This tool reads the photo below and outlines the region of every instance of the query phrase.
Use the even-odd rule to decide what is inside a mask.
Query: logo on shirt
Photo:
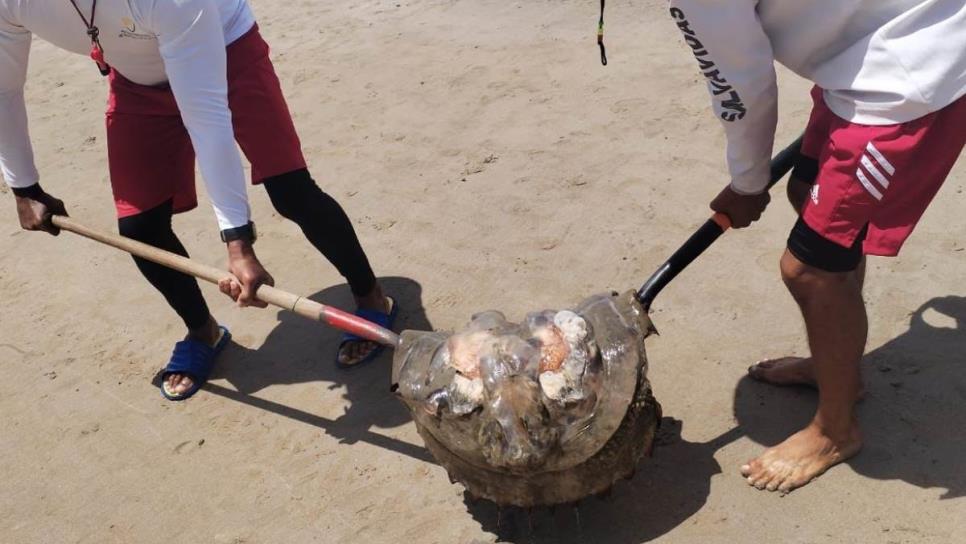
[[[816,184],[812,186],[810,193],[811,199],[814,204],[817,205],[819,204],[819,197],[820,185]]]
[[[692,50],[695,57],[698,61],[701,72],[707,80],[713,95],[719,101],[722,109],[720,116],[724,121],[732,122],[743,119],[746,114],[747,110],[738,93],[721,73],[713,60],[711,60],[709,51],[698,38],[695,31],[690,28],[690,24],[682,10],[676,7],[670,9],[671,17],[677,21],[677,25],[684,35],[684,40]]]
[[[152,35],[138,32],[135,21],[128,17],[122,17],[121,22],[121,26],[122,28],[119,34],[119,38],[128,38],[142,40],[152,40],[156,38]]]

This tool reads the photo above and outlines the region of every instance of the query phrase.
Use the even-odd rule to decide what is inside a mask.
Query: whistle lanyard
[[[96,10],[97,0],[92,1],[91,17],[89,21],[80,10],[75,0],[69,0],[77,12],[87,29],[87,33],[91,40],[91,51],[90,56],[95,62],[102,76],[106,76],[110,74],[111,69],[104,59],[104,52],[99,40],[99,30],[95,23]]]
[[[607,66],[607,59],[605,47],[603,41],[604,15],[605,0],[600,0],[600,15],[597,34],[597,42],[599,46],[602,65]]]

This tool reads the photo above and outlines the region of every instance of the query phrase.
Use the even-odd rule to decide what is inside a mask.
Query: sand
[[[809,389],[773,389],[744,379],[745,368],[757,358],[805,352],[803,326],[778,277],[777,262],[794,215],[779,198],[754,229],[730,234],[658,297],[653,318],[663,335],[648,340],[652,382],[667,417],[656,454],[607,500],[591,499],[572,509],[528,515],[464,502],[462,490],[428,457],[402,405],[388,392],[390,358],[346,374],[333,365],[338,333],[284,312],[235,308],[212,287],[204,287],[214,312],[236,335],[207,388],[185,404],[165,402],[152,381],[181,332],[179,322],[123,254],[65,233],[58,238],[19,231],[10,194],[0,222],[0,483],[0,541],[5,543],[212,542],[484,543],[489,542],[957,542],[966,528],[966,409],[966,243],[961,240],[966,169],[960,163],[900,258],[871,260],[867,293],[871,328],[865,375],[868,395],[859,412],[868,442],[860,456],[785,498],[753,490],[739,476],[737,466],[806,422],[817,400]],[[401,328],[455,328],[479,310],[497,307],[516,320],[529,310],[569,305],[594,292],[635,288],[705,219],[708,202],[724,184],[723,141],[694,62],[659,1],[613,3],[608,12],[609,67],[600,67],[594,37],[597,2],[454,0],[279,2],[254,1],[315,176],[347,209],[385,285],[402,303]],[[99,228],[114,229],[102,126],[105,86],[90,63],[37,42],[33,51],[28,97],[34,141],[45,187],[65,200],[74,218]],[[345,308],[351,299],[340,277],[304,240],[296,227],[274,214],[262,189],[250,191],[261,238],[255,248],[281,287]],[[193,257],[210,265],[225,265],[211,210],[205,205],[175,221]],[[782,70],[779,142],[791,141],[803,127],[809,110],[808,84]]]

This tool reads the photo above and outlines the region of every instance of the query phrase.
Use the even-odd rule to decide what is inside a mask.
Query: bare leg
[[[803,357],[788,356],[775,359],[761,360],[747,369],[749,376],[759,381],[779,386],[800,385],[818,387],[815,375],[815,366],[812,357]],[[865,278],[866,262],[864,256],[857,269],[849,274],[853,275],[852,281],[858,285],[860,297]],[[860,388],[860,399],[864,394],[864,388]]]
[[[859,363],[864,351],[867,335],[867,319],[861,293],[862,283],[859,272],[830,273],[805,265],[786,250],[781,263],[783,279],[800,307],[805,321],[812,355],[813,376],[819,389],[819,407],[811,423],[805,428],[742,467],[741,471],[750,484],[758,488],[786,492],[806,484],[832,466],[856,454],[861,447],[861,437],[854,413],[854,407],[861,390]]]
[[[798,385],[817,387],[813,358],[807,357],[799,357],[789,356],[775,359],[763,360],[749,367],[748,372],[751,377],[757,380],[779,386]],[[787,184],[787,197],[793,208],[800,214],[809,195],[813,183],[792,177]],[[864,284],[866,267],[866,261],[864,256],[857,269],[853,272],[853,281],[858,284],[860,295]]]

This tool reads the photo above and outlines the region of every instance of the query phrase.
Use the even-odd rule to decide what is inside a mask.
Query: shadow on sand
[[[776,444],[806,424],[815,410],[816,392],[806,388],[776,388],[745,378],[738,383],[734,396],[734,412],[739,426],[706,443],[686,442],[681,436],[682,422],[664,417],[653,457],[643,460],[635,478],[618,484],[608,498],[587,498],[578,505],[529,511],[512,508],[499,509],[491,503],[466,501],[468,511],[481,526],[504,542],[627,544],[645,542],[670,532],[703,508],[710,492],[710,479],[722,470],[713,455],[722,447],[745,435],[764,446]],[[898,479],[920,487],[944,489],[943,500],[966,496],[966,475],[961,462],[966,444],[966,364],[966,297],[951,296],[932,299],[910,315],[910,330],[867,354],[863,362],[867,396],[859,409],[866,440],[865,450],[848,464],[860,474],[877,479]],[[410,422],[408,414],[388,390],[388,353],[377,363],[347,372],[337,369],[332,360],[340,334],[287,312],[279,312],[279,324],[257,351],[233,345],[227,355],[232,364],[221,366],[214,377],[227,379],[236,390],[208,383],[206,391],[318,427],[348,443],[363,441],[433,464],[431,457],[423,448],[372,432],[373,428],[393,428]],[[331,389],[345,386],[346,413],[335,421],[252,396],[271,384],[328,382]],[[381,280],[402,305],[397,329],[433,330],[423,310],[421,286],[411,279],[394,277]],[[312,295],[312,299],[339,307],[351,307],[351,295],[343,285]]]
[[[466,502],[469,511],[485,530],[497,535],[501,542],[627,544],[645,542],[664,535],[701,510],[709,495],[711,478],[722,470],[713,457],[718,449],[744,436],[764,445],[775,445],[807,424],[813,414],[817,400],[815,391],[807,388],[776,388],[744,377],[735,389],[734,410],[739,426],[706,443],[690,443],[681,438],[681,422],[665,417],[653,458],[642,461],[635,479],[618,484],[608,499],[590,498],[573,507],[527,511],[513,508],[498,510],[493,504]],[[924,488],[944,489],[942,500],[966,496],[966,474],[962,462],[966,444],[966,352],[966,297],[949,296],[931,300],[911,314],[909,331],[867,354],[863,362],[867,396],[859,409],[866,442],[864,452],[848,463],[856,472],[873,479],[897,479]]]
[[[375,361],[358,368],[343,370],[336,367],[335,358],[342,333],[287,311],[279,311],[277,325],[258,349],[250,349],[234,344],[230,345],[223,356],[228,363],[216,366],[211,379],[226,379],[235,389],[209,383],[204,387],[207,392],[321,428],[328,434],[348,444],[362,441],[431,463],[432,458],[424,448],[373,432],[373,428],[386,429],[398,427],[411,421],[408,412],[389,390],[392,350],[388,349]],[[280,384],[314,384],[325,383],[330,391],[344,387],[345,414],[334,420],[257,397],[256,393],[269,386]],[[380,277],[384,290],[397,300],[401,310],[394,329],[432,330],[422,303],[422,287],[418,282],[404,277]],[[352,308],[354,304],[348,286],[340,285],[328,288],[311,296],[313,300],[340,308]]]
[[[861,475],[880,480],[900,480],[922,488],[944,489],[943,500],[966,496],[966,471],[962,462],[966,449],[966,343],[966,297],[948,296],[932,299],[910,314],[910,325],[908,331],[868,353],[863,361],[863,378],[867,393],[865,399],[859,406],[859,416],[864,435],[864,450],[848,464]],[[743,433],[756,442],[770,446],[776,444],[805,425],[814,413],[818,395],[812,390],[803,388],[779,389],[744,378],[735,390],[734,413]]]
[[[710,492],[710,479],[722,470],[713,456],[718,449],[740,437],[738,430],[729,431],[707,443],[688,442],[681,438],[682,422],[666,417],[661,422],[653,457],[643,459],[633,479],[618,483],[607,498],[591,497],[573,506],[534,509],[530,511],[514,508],[499,509],[491,503],[466,499],[467,508],[483,529],[498,536],[500,542],[511,542],[541,544],[560,543],[618,543],[625,544],[645,542],[667,533],[688,519],[703,507]]]

